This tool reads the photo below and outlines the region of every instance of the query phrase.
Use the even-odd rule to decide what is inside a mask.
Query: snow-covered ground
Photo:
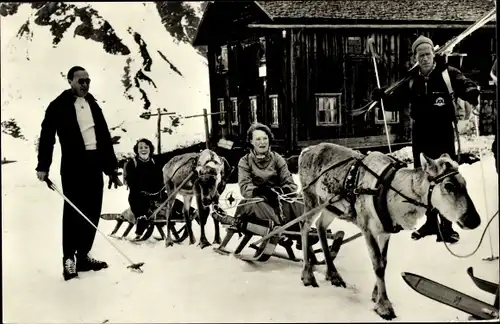
[[[185,243],[168,248],[153,239],[136,246],[126,241],[112,241],[135,262],[145,262],[142,274],[130,271],[124,258],[97,233],[93,251],[94,256],[107,261],[111,267],[99,272],[81,273],[79,279],[66,282],[62,279],[61,237],[62,199],[36,179],[34,170],[36,159],[27,143],[21,141],[13,145],[27,158],[2,166],[2,198],[3,314],[5,323],[101,323],[204,322],[368,322],[381,320],[372,310],[371,293],[375,279],[364,240],[358,239],[342,247],[336,261],[336,266],[348,285],[347,289],[334,287],[324,280],[324,266],[317,267],[316,274],[320,288],[305,288],[300,280],[301,264],[274,258],[265,263],[249,264],[230,256],[222,256],[207,248],[203,250]],[[477,253],[469,258],[456,258],[447,251],[444,245],[431,238],[413,241],[408,230],[391,238],[388,256],[388,267],[386,275],[388,294],[394,305],[398,321],[447,321],[466,320],[468,315],[419,295],[404,283],[400,273],[404,271],[422,275],[492,304],[493,296],[477,289],[467,277],[466,268],[473,265],[477,275],[488,280],[497,282],[499,275],[498,261],[488,262],[481,259],[491,255],[488,234]],[[483,218],[482,225],[477,230],[465,232],[455,226],[462,240],[450,248],[457,254],[468,254],[475,248],[485,227],[488,217],[498,209],[497,192],[497,180],[492,155],[484,156],[485,182],[487,193],[487,209],[484,202],[480,164],[463,165],[460,170],[467,180],[471,197]],[[127,207],[127,192],[125,188],[106,190],[102,212],[120,212]],[[357,233],[357,228],[337,219],[332,225],[332,230],[341,229],[348,235]],[[493,255],[498,256],[498,218],[491,224]],[[50,177],[60,187],[58,151],[56,151]],[[100,220],[99,229],[107,235],[112,229],[115,222]],[[213,239],[213,225],[209,220],[208,239]],[[195,234],[199,239],[199,227],[195,225]],[[234,184],[226,189],[239,191]],[[243,253],[253,253],[247,248]],[[236,241],[229,245],[234,249]]]

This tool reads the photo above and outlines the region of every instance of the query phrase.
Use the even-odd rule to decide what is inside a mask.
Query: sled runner
[[[294,240],[300,242],[301,234],[299,231],[285,231],[280,235],[274,235],[259,244],[248,244],[254,236],[264,237],[271,232],[271,221],[267,222],[259,219],[245,220],[237,219],[226,214],[222,215],[218,213],[214,213],[211,217],[217,217],[221,223],[226,225],[226,235],[220,246],[213,250],[222,255],[227,255],[232,254],[237,258],[249,262],[267,262],[271,257],[275,257],[292,261],[297,262],[302,260],[296,257],[292,247]],[[342,230],[333,234],[329,229],[327,237],[331,242],[329,249],[332,259],[335,259],[342,244],[350,241],[360,236],[359,235],[343,240],[345,234]],[[232,252],[227,249],[227,245],[237,232],[242,237],[236,249]],[[312,231],[310,234],[310,242],[313,244],[317,243],[319,239],[317,233]],[[252,255],[240,254],[247,245],[256,252]],[[278,244],[285,249],[286,255],[275,251]],[[325,261],[318,261],[314,255],[314,264],[323,264]],[[313,252],[316,253],[322,252],[320,248]]]
[[[118,222],[110,235],[112,237],[120,239],[126,238],[136,223],[136,219],[129,207],[128,209],[121,213],[107,213],[101,214],[101,218],[105,220],[115,220]],[[185,223],[183,215],[183,202],[175,198],[170,225],[173,237],[175,243],[181,243],[189,236],[185,228]],[[147,226],[143,234],[138,241],[144,241],[149,239],[152,235],[156,227],[162,237],[155,237],[155,239],[160,240],[164,239],[164,233],[163,228],[166,224],[165,209],[163,209],[156,215],[155,219],[152,219]],[[121,237],[115,236],[116,233],[125,221],[128,225]],[[191,220],[196,219],[198,222],[197,214],[197,210],[191,206],[190,211]]]
[[[404,272],[402,276],[404,280],[412,289],[425,296],[441,303],[462,311],[473,316],[474,319],[490,320],[499,318],[498,307],[498,297],[495,301],[496,305],[491,305],[466,294],[426,278],[412,273]],[[498,295],[498,284],[496,294]],[[469,268],[468,271],[473,269]]]
[[[184,241],[188,236],[188,232],[186,230],[185,222],[183,214],[183,202],[177,199],[174,199],[174,204],[170,221],[169,228],[173,236],[174,243],[180,243]],[[156,215],[156,217],[150,223],[146,229],[141,237],[140,241],[148,240],[151,236],[156,227],[158,231],[162,237],[153,237],[157,240],[164,240],[165,236],[163,228],[166,224],[165,208]],[[198,213],[196,209],[190,206],[190,211],[189,215],[191,220],[195,220],[199,223],[197,215]]]

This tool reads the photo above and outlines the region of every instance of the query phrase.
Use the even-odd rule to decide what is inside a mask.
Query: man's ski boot
[[[106,262],[94,259],[88,255],[85,256],[79,259],[77,256],[76,269],[78,271],[91,271],[89,270],[98,271],[107,268],[108,268],[108,264]]]
[[[434,211],[429,211],[425,214],[427,218],[425,223],[416,231],[415,231],[411,234],[411,238],[414,240],[418,240],[424,237],[431,235],[437,235],[438,233],[437,222],[437,215]]]
[[[63,276],[65,281],[78,277],[76,266],[74,259],[70,258],[63,258]]]
[[[451,223],[445,224],[447,223],[442,223],[442,225],[440,229],[440,233],[437,234],[437,237],[436,242],[442,242],[442,241],[453,244],[454,243],[458,242],[460,238],[458,232],[454,231],[451,225]]]

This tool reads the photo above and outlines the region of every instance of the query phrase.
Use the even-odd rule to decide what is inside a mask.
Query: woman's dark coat
[[[163,181],[163,176],[161,167],[155,163],[154,158],[146,162],[136,157],[130,160],[126,165],[127,183],[130,189],[128,200],[132,211],[136,217],[147,215],[153,201],[160,201],[164,198]]]

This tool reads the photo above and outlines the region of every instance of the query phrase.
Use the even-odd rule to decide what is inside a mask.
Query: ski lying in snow
[[[494,283],[474,276],[473,269],[473,267],[469,267],[467,270],[467,273],[478,288],[484,291],[488,292],[495,295],[499,287],[499,285]]]
[[[497,309],[491,305],[451,288],[421,276],[403,271],[402,276],[405,282],[413,289],[417,292],[429,298],[469,314],[483,320],[498,319],[498,309]]]

